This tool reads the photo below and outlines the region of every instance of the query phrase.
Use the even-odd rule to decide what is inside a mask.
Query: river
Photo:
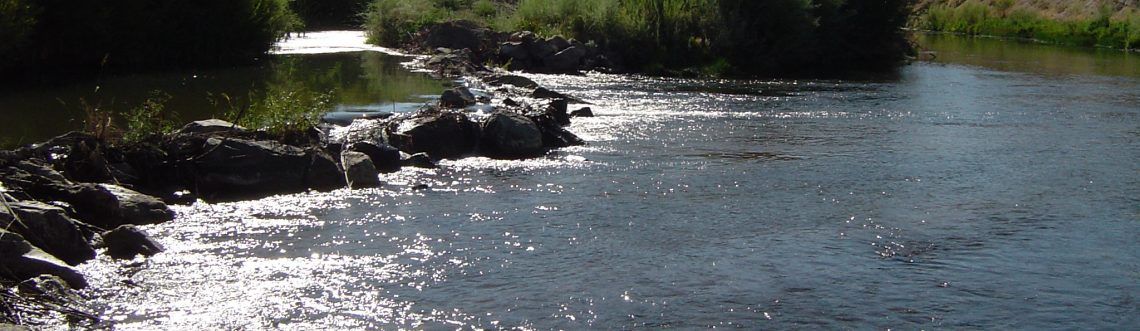
[[[576,119],[570,128],[590,143],[533,160],[502,161],[479,158],[445,161],[438,170],[411,169],[385,176],[385,187],[277,196],[256,201],[178,206],[176,221],[147,228],[168,250],[152,258],[126,262],[100,258],[81,267],[93,281],[93,299],[116,329],[287,329],[644,329],[1126,329],[1140,326],[1140,63],[1136,55],[947,36],[924,36],[921,43],[940,55],[935,60],[907,65],[896,74],[869,80],[700,80],[593,74],[578,76],[527,75],[543,84],[591,102],[597,117]]]

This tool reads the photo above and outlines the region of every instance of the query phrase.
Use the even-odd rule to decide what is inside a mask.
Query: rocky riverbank
[[[540,39],[529,33],[490,36],[489,32],[458,23],[444,24],[426,32],[417,50],[431,52],[420,65],[457,82],[436,101],[414,112],[354,120],[343,126],[325,124],[279,137],[216,119],[191,122],[174,132],[131,143],[110,142],[86,133],[72,132],[35,144],[0,153],[0,185],[3,205],[0,211],[0,279],[3,295],[0,323],[35,323],[25,316],[40,309],[70,315],[75,323],[93,322],[96,316],[75,291],[89,286],[83,275],[71,268],[103,254],[120,260],[161,253],[164,248],[137,226],[173,221],[176,216],[167,205],[251,199],[277,194],[383,185],[378,174],[398,171],[404,167],[435,167],[439,160],[478,156],[503,159],[540,157],[553,149],[585,143],[567,129],[572,116],[593,116],[588,107],[569,108],[583,101],[542,87],[529,79],[486,68],[480,60],[507,55],[508,68],[540,72],[570,72],[597,66],[586,46],[557,38]]]

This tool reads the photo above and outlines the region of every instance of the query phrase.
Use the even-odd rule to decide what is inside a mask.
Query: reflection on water
[[[751,92],[725,88],[702,89],[701,85],[729,86],[724,82],[607,75],[571,76],[530,75],[540,83],[590,101],[597,117],[575,119],[570,129],[590,142],[537,160],[499,161],[477,158],[445,162],[439,170],[410,169],[386,176],[384,188],[277,196],[258,201],[180,207],[177,221],[148,227],[171,251],[138,263],[97,260],[81,267],[91,274],[97,299],[120,330],[187,329],[685,329],[731,327],[752,329],[1126,329],[1140,324],[1140,217],[1140,101],[1140,79],[1082,72],[1059,79],[1052,75],[960,63],[916,63],[890,81],[747,81],[740,84],[781,93]],[[1001,59],[981,51],[982,63]]]
[[[966,37],[944,34],[918,34],[916,37],[921,48],[936,52],[934,62],[939,63],[975,65],[999,70],[1036,73],[1050,75],[1098,75],[1140,77],[1140,54],[1108,49],[1090,49],[1011,41],[984,37]]]
[[[0,91],[0,115],[5,118],[0,127],[0,148],[41,141],[70,130],[82,129],[83,112],[81,103],[121,112],[141,104],[156,89],[172,96],[164,109],[175,112],[182,122],[221,116],[229,105],[224,99],[223,94],[232,98],[234,106],[248,104],[250,96],[264,96],[267,89],[306,89],[317,92],[333,91],[338,100],[336,111],[351,113],[385,111],[405,111],[426,102],[431,95],[438,95],[443,89],[441,82],[421,73],[413,73],[403,69],[399,64],[409,59],[372,51],[325,54],[275,55],[260,66],[184,73],[144,74],[109,77],[96,81],[60,87],[29,90]]]

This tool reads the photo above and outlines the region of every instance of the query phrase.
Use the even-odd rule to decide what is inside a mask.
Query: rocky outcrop
[[[230,199],[281,193],[299,192],[311,189],[333,189],[345,186],[345,182],[337,162],[322,150],[315,148],[304,148],[267,141],[257,141],[238,139],[209,138],[204,147],[205,152],[194,160],[196,176],[194,186],[202,197],[210,199]]]
[[[124,225],[103,233],[103,244],[107,249],[106,254],[117,259],[132,259],[137,255],[152,256],[165,250],[163,246],[154,240],[144,230],[132,225]]]
[[[94,258],[96,253],[93,247],[89,244],[92,234],[84,229],[77,221],[69,217],[62,208],[35,201],[7,202],[6,207],[0,209],[0,227],[20,235],[27,242],[70,265],[76,265]]]
[[[578,73],[582,70],[589,70],[612,64],[595,48],[572,39],[568,40],[560,36],[555,36],[544,39],[528,31],[513,33],[506,41],[500,42],[497,48],[496,60],[501,64],[506,64],[508,70],[544,73],[573,74]]]
[[[426,153],[434,159],[453,159],[468,156],[473,154],[480,135],[480,127],[462,112],[450,111],[427,110],[420,112],[409,118],[390,123],[388,141],[401,150],[409,154]]]
[[[517,159],[533,157],[542,155],[546,151],[543,142],[543,135],[536,123],[524,115],[511,112],[497,112],[488,117],[483,123],[483,136],[481,142],[481,149],[484,155],[497,158]]]

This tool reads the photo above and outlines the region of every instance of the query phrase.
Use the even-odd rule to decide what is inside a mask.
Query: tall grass
[[[1086,47],[1104,47],[1120,49],[1135,49],[1140,42],[1140,10],[1129,8],[1115,15],[1107,8],[1102,8],[1097,14],[1087,17],[1064,19],[1058,19],[1047,17],[1032,9],[1014,6],[1010,1],[1000,1],[993,3],[984,3],[977,0],[970,0],[958,5],[938,4],[930,7],[916,19],[919,28],[928,30],[961,33],[972,35],[988,35],[1038,40],[1043,42]]]
[[[713,74],[742,70],[746,72],[773,74],[819,70],[829,71],[881,66],[898,62],[910,48],[899,29],[905,24],[911,2],[904,0],[867,1],[849,0],[521,0],[515,1],[375,0],[372,4],[366,25],[372,42],[387,46],[398,46],[409,41],[414,32],[425,24],[450,19],[471,19],[502,31],[529,30],[545,36],[560,35],[585,41],[592,41],[636,70],[652,71],[694,68]],[[859,40],[854,44],[843,40]]]

